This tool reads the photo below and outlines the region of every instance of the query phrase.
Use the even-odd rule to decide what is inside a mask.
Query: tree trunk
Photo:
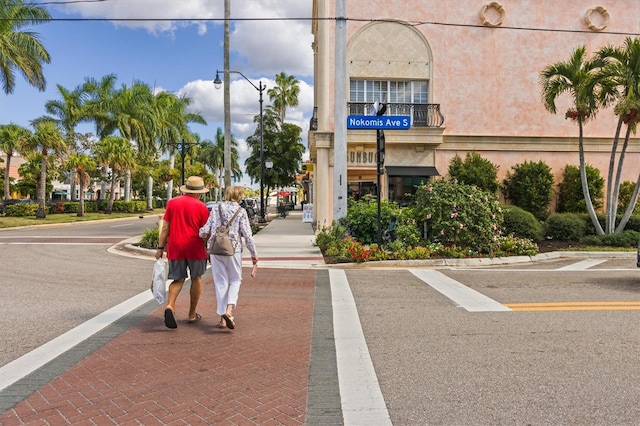
[[[612,199],[613,189],[612,191],[613,179],[613,174],[615,167],[615,161],[617,148],[619,140],[619,137],[623,121],[622,117],[620,116],[612,146],[609,165],[607,184],[605,205],[606,217],[605,227],[607,235],[608,234],[612,233],[615,222],[615,215],[613,215],[614,219],[611,221],[613,204]]]
[[[127,169],[125,173],[125,181],[124,196],[124,200],[128,202],[131,201],[131,170]]]
[[[37,193],[38,207],[36,213],[36,219],[46,219],[46,213],[45,209],[46,205],[45,200],[46,187],[47,165],[48,159],[47,155],[43,151],[41,158],[42,163],[41,164],[40,181],[38,186]]]
[[[615,233],[615,225],[616,221],[620,187],[622,174],[622,170],[629,141],[631,130],[631,126],[628,126],[623,145],[619,157],[616,178],[613,188],[612,204],[611,209],[612,218],[611,219],[612,226],[611,233]]]
[[[83,176],[79,174],[80,194],[79,198],[79,202],[77,214],[78,217],[83,217],[84,215],[84,198],[85,198],[83,193],[84,191],[85,184]]]
[[[635,208],[638,198],[640,187],[640,174],[639,174],[630,202],[619,224],[615,231],[617,233],[623,231],[631,216]]]
[[[107,205],[106,213],[111,214],[113,209],[113,205],[115,198],[116,183],[118,182],[117,174],[113,169],[112,171],[112,175],[110,189],[111,187],[109,198]]]
[[[147,210],[149,210],[150,211],[154,209],[153,192],[153,180],[152,176],[148,176],[147,179]]]
[[[5,171],[4,192],[4,200],[8,200],[10,197],[10,166],[11,162],[12,154],[11,152],[7,152],[6,155]]]
[[[591,219],[597,235],[604,235],[604,230],[599,222],[591,200],[590,195],[587,178],[584,152],[583,129],[583,122],[581,117],[578,118],[579,132],[579,153],[580,171],[580,175],[583,193],[587,209]]]
[[[167,183],[167,201],[171,199],[172,198],[173,188],[173,179]],[[175,155],[173,152],[170,154],[169,161],[169,169],[173,169],[175,165]]]

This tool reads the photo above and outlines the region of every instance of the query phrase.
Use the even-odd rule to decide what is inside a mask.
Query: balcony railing
[[[441,127],[444,122],[444,117],[440,111],[440,104],[417,104],[395,103],[387,103],[387,109],[384,116],[411,116],[411,127]],[[349,115],[372,115],[371,110],[374,103],[356,102],[348,102],[347,107]]]

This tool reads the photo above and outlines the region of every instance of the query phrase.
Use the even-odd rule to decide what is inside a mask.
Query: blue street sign
[[[401,130],[405,130],[410,128],[410,116],[361,116],[351,115],[347,117],[347,129],[378,129]]]

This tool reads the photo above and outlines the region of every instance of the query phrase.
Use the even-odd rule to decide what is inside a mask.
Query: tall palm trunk
[[[116,184],[118,181],[118,177],[116,172],[112,170],[112,174],[110,188],[110,192],[109,199],[107,204],[106,213],[110,214],[110,212],[111,214],[113,209],[113,205],[115,198]]]
[[[44,151],[41,157],[42,165],[41,163],[40,180],[37,191],[37,195],[38,205],[36,213],[36,219],[46,219],[46,213],[45,209],[46,205],[45,201],[46,185],[47,167],[48,157]]]
[[[587,178],[584,151],[583,128],[583,118],[578,116],[579,136],[579,153],[580,175],[583,193],[587,209],[597,234],[598,235],[604,235],[604,231],[598,220],[590,195]]]
[[[623,121],[620,116],[618,123],[612,146],[610,158],[608,176],[607,180],[606,199],[605,206],[607,214],[606,221],[606,233],[611,234],[614,227],[615,220],[611,220],[612,215],[613,193],[612,187],[613,185],[613,172],[615,165],[616,153]]]
[[[124,196],[124,200],[128,202],[131,201],[131,171],[132,170],[128,169],[125,172],[125,179]]]
[[[167,201],[171,199],[172,198],[173,188],[173,179],[171,179],[167,184]],[[173,169],[175,165],[175,155],[173,152],[170,154],[169,161],[169,169]]]
[[[7,200],[10,198],[10,166],[12,157],[12,153],[10,152],[6,152],[5,172],[4,183],[4,199]]]
[[[640,173],[636,182],[636,184],[631,199],[623,216],[621,219],[619,224],[615,231],[617,233],[623,231],[631,216],[635,208],[640,190]]]
[[[624,141],[623,146],[619,155],[618,165],[616,175],[615,183],[614,183],[612,200],[611,211],[611,216],[610,223],[612,224],[611,229],[611,233],[613,233],[615,226],[617,216],[617,212],[619,197],[619,193],[622,176],[622,171],[627,148],[628,148],[629,139],[631,131],[631,126],[628,126]]]
[[[80,192],[79,201],[79,206],[77,216],[79,217],[83,217],[85,212],[84,205],[85,199],[84,194],[84,190],[86,183],[84,177],[81,172],[78,177],[79,177]]]
[[[152,176],[148,176],[147,179],[147,210],[151,211],[154,207],[153,202],[153,180]]]

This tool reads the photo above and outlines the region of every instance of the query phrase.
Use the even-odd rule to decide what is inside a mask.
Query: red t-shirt
[[[207,221],[209,212],[205,204],[198,198],[188,195],[182,195],[171,199],[167,204],[164,219],[169,225],[169,237],[166,250],[168,260],[178,260],[187,259],[191,260],[206,259],[207,255],[203,241],[199,236],[199,230]]]

